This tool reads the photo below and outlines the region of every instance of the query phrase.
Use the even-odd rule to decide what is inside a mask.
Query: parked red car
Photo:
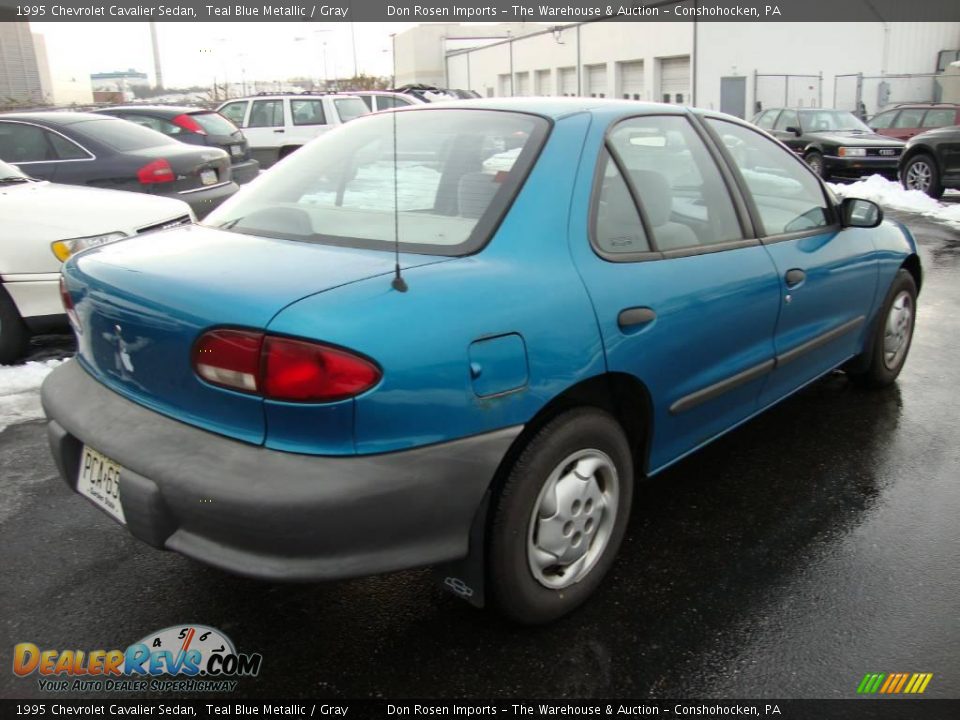
[[[869,127],[879,134],[906,141],[916,135],[934,128],[960,125],[960,104],[952,103],[915,103],[913,104],[901,104],[892,109],[880,112],[868,121]]]

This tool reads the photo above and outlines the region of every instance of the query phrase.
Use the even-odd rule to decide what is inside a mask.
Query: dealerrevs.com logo
[[[169,627],[151,634],[121,650],[42,649],[33,643],[19,643],[14,647],[13,670],[18,677],[38,676],[39,690],[51,692],[143,691],[180,692],[231,692],[237,687],[239,677],[255,677],[261,669],[262,655],[258,653],[239,653],[230,639],[217,629],[203,625],[189,624]]]

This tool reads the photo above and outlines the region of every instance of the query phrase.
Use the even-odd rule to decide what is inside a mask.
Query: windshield
[[[0,179],[3,179],[15,177],[28,177],[16,167],[1,160],[0,161]]]
[[[824,110],[799,110],[801,127],[804,132],[839,131],[853,131],[872,132],[869,127],[851,113],[846,111]]]
[[[354,119],[362,115],[368,114],[370,111],[365,102],[359,98],[343,98],[341,99],[335,99],[334,102],[341,120],[344,123]]]
[[[468,110],[422,109],[369,115],[320,136],[240,192],[207,217],[203,224],[243,233],[344,246],[391,250],[396,236],[403,252],[461,256],[477,250],[485,243],[519,189],[550,127],[543,118],[511,112]]]

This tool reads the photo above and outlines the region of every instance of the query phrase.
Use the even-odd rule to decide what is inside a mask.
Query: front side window
[[[785,131],[789,128],[799,128],[800,126],[799,116],[797,111],[788,109],[782,111],[775,125],[775,129]]]
[[[294,125],[321,125],[326,124],[326,120],[323,105],[322,99],[291,99],[291,112]]]
[[[950,126],[956,124],[957,112],[953,109],[932,109],[927,111],[922,124],[923,128],[934,128]]]
[[[10,163],[33,162],[42,162],[56,159],[54,152],[47,139],[47,133],[37,126],[19,123],[12,123],[0,122],[0,159]]]
[[[875,129],[886,129],[891,127],[898,111],[888,111],[878,114],[869,121],[869,126]]]
[[[616,125],[608,135],[608,145],[624,172],[639,202],[656,250],[664,251],[691,248],[743,239],[737,215],[720,172],[700,137],[686,118],[677,116],[647,116],[626,120]]]
[[[831,215],[820,183],[804,163],[780,145],[759,133],[731,122],[710,118],[706,121],[718,134],[732,157],[753,199],[766,236],[815,230],[831,224]]]
[[[550,128],[544,118],[524,114],[481,110],[441,109],[368,115],[314,140],[252,185],[247,186],[207,217],[204,223],[235,232],[324,244],[393,251],[395,238],[403,252],[449,255],[469,254],[483,246],[520,187]]]
[[[268,127],[283,127],[284,123],[283,105],[283,101],[279,99],[273,100],[258,100],[253,102],[250,114],[250,119],[247,126],[251,128]]]
[[[850,112],[834,110],[799,110],[800,125],[805,132],[842,131],[849,131],[870,132],[870,128]]]
[[[754,123],[759,127],[768,130],[773,128],[776,119],[779,112],[778,110],[767,110],[760,114]]]
[[[243,126],[244,118],[247,106],[247,102],[235,102],[223,106],[218,112],[239,127]]]
[[[339,98],[334,100],[334,104],[341,121],[344,123],[366,114],[370,111],[359,98]]]

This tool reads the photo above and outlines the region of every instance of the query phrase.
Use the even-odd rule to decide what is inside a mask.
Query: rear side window
[[[52,146],[57,159],[62,160],[88,159],[92,156],[89,153],[72,141],[62,136],[55,133],[48,133],[48,138]]]
[[[257,100],[253,102],[247,127],[253,128],[264,127],[282,127],[284,124],[283,101],[279,99],[274,100]]]
[[[219,111],[221,115],[222,115],[239,127],[243,125],[245,115],[247,106],[247,102],[235,102],[223,106]]]
[[[900,113],[893,125],[894,128],[913,128],[920,127],[924,113],[924,109],[903,109]]]
[[[377,107],[381,110],[398,107],[405,107],[412,103],[390,96],[377,96]]]
[[[608,146],[616,158],[639,203],[656,250],[664,251],[696,247],[743,239],[738,217],[721,174],[704,143],[686,118],[677,116],[647,116],[622,121],[613,128],[608,137]]]
[[[926,115],[923,120],[922,127],[929,128],[933,128],[951,126],[957,123],[957,111],[953,109],[932,109],[927,111]]]
[[[814,230],[832,224],[821,184],[804,163],[783,147],[765,136],[735,123],[710,118],[706,121],[720,136],[750,192],[767,236]]]
[[[598,249],[606,254],[645,252],[651,250],[639,213],[623,175],[606,150],[601,161],[600,184],[597,195],[594,220],[594,241]]]
[[[898,111],[889,111],[878,114],[871,119],[868,124],[871,128],[878,129],[887,129],[891,127]]]
[[[216,112],[203,112],[201,113],[191,113],[190,117],[196,121],[208,134],[215,135],[231,135],[238,130],[237,126],[227,118]]]
[[[291,99],[291,112],[294,125],[322,125],[327,123],[323,107],[323,103],[321,99]]]
[[[138,150],[172,144],[177,142],[158,132],[124,120],[106,119],[83,121],[71,125],[72,130],[81,135],[91,138],[108,147],[121,152]]]

